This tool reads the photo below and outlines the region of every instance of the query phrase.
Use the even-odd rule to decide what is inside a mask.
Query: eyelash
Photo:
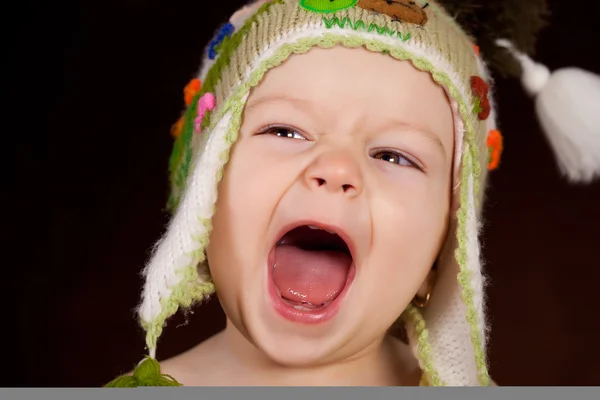
[[[258,134],[270,134],[275,135],[279,137],[300,140],[307,140],[305,136],[296,129],[292,127],[286,126],[276,125],[272,125],[264,128],[259,131]],[[282,132],[289,132],[297,134],[301,138],[299,139],[295,138],[288,135],[283,135]]]
[[[389,149],[378,149],[370,155],[375,159],[382,160],[382,158],[376,155],[392,155],[389,158],[397,160],[395,162],[387,161],[400,166],[405,166],[415,168],[422,172],[425,170],[414,161],[397,150]],[[296,129],[288,126],[272,125],[264,128],[259,131],[258,134],[270,134],[287,139],[304,140],[304,141],[308,140],[305,136]],[[300,137],[300,138],[293,137],[296,135]],[[404,160],[403,163],[399,161]]]
[[[408,157],[401,153],[395,150],[389,149],[379,149],[370,156],[379,160],[383,159],[376,156],[379,155],[391,155],[396,161],[397,162],[387,161],[400,166],[405,166],[415,168],[422,172],[423,172],[423,168],[422,168],[414,161]]]

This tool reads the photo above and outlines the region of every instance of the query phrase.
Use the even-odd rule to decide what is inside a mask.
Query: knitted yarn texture
[[[174,214],[166,233],[157,244],[144,273],[146,280],[139,312],[141,323],[147,333],[146,342],[151,359],[155,357],[158,340],[168,318],[180,308],[186,308],[209,297],[215,291],[206,262],[205,251],[209,240],[218,187],[233,144],[237,139],[245,104],[251,89],[260,83],[265,73],[281,64],[291,55],[305,53],[314,47],[327,48],[342,46],[386,54],[397,60],[411,62],[414,67],[429,74],[447,92],[455,120],[455,155],[453,197],[453,213],[448,234],[438,264],[438,279],[429,303],[423,311],[410,306],[402,316],[407,324],[410,342],[424,372],[423,385],[490,385],[486,361],[486,325],[478,235],[482,196],[490,158],[493,153],[497,165],[499,139],[488,140],[489,133],[496,130],[490,77],[474,43],[436,2],[414,1],[391,2],[371,0],[263,0],[252,3],[240,10],[222,27],[206,49],[201,70],[195,78],[201,82],[177,128],[176,139],[170,163],[171,194],[169,202]],[[490,151],[487,143],[496,143],[496,150]]]

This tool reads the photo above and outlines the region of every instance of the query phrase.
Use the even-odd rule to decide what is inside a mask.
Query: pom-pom
[[[169,375],[161,374],[159,363],[154,358],[147,357],[137,366],[132,375],[124,375],[117,378],[104,386],[107,388],[124,388],[147,387],[172,386],[183,386]]]
[[[572,182],[587,183],[600,176],[600,76],[578,68],[566,68],[551,72],[543,65],[535,62],[517,50],[509,40],[498,40],[497,44],[507,49],[521,64],[523,72],[521,78],[523,85],[529,94],[535,98],[537,115],[554,153],[561,172]]]

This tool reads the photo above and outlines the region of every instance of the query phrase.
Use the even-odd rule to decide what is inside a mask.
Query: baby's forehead
[[[369,119],[396,119],[411,124],[427,125],[430,130],[440,130],[444,121],[452,118],[448,99],[442,87],[436,84],[428,73],[417,70],[410,62],[396,60],[388,55],[372,52],[361,48],[353,49],[336,47],[331,49],[314,49],[305,54],[292,56],[281,65],[270,70],[258,86],[253,89],[246,106],[247,112],[258,111],[262,112],[267,108],[294,108],[301,112],[314,110],[336,116],[357,115]]]
[[[420,81],[433,83],[430,77],[429,73],[420,71],[413,67],[410,62],[398,60],[386,54],[370,51],[363,48],[347,48],[339,46],[330,49],[314,48],[303,54],[295,54],[291,56],[279,66],[271,69],[266,73],[261,86],[266,82],[275,81],[279,79],[284,79],[286,84],[292,86],[305,85],[309,83],[323,85],[329,82],[356,87],[362,82],[371,86],[376,83],[375,87],[368,87],[375,90],[379,87],[397,84],[404,81],[413,81],[417,75],[421,77]]]

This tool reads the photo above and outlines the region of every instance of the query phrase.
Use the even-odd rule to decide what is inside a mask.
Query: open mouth
[[[270,258],[272,293],[276,307],[283,316],[299,322],[314,322],[321,321],[334,314],[338,310],[335,306],[341,299],[354,274],[354,268],[352,254],[346,241],[335,232],[316,225],[304,225],[295,228],[284,234],[276,244],[271,253]]]

